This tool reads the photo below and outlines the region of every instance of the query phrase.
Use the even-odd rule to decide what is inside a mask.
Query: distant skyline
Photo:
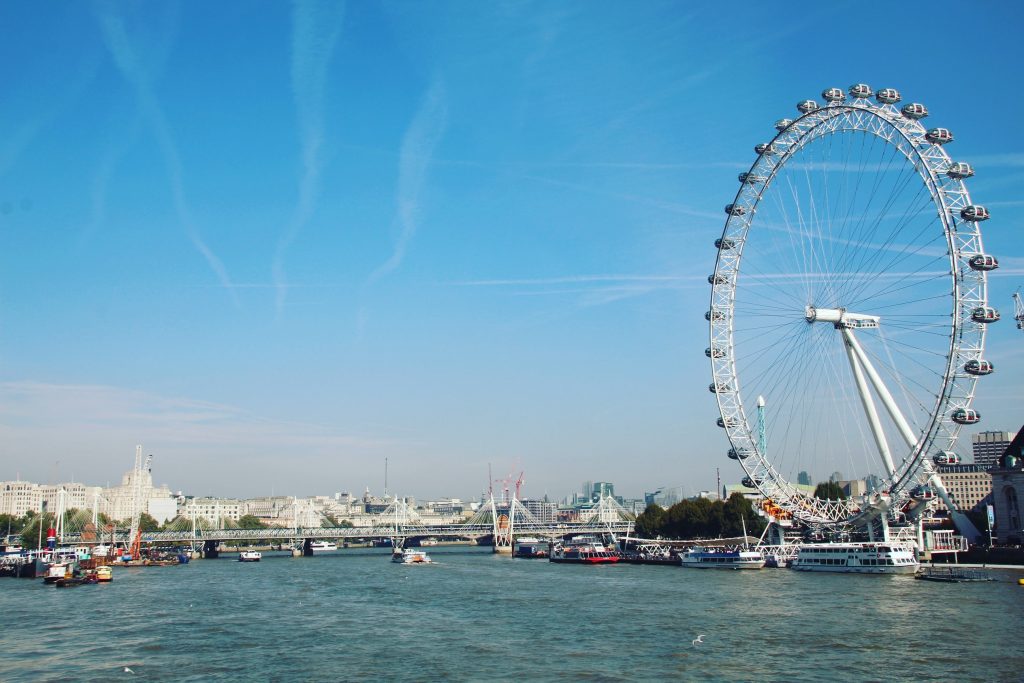
[[[564,497],[586,480],[613,482],[621,496],[681,485],[691,494],[740,480],[707,385],[707,283],[728,202],[776,119],[796,116],[796,102],[856,82],[896,87],[955,133],[955,156],[975,165],[971,196],[994,214],[984,226],[985,246],[1002,264],[989,280],[989,299],[1004,315],[989,331],[986,354],[998,371],[980,382],[975,406],[984,418],[959,441],[966,457],[975,431],[1020,429],[1024,334],[1013,325],[1011,294],[1024,284],[1024,246],[1017,213],[1024,203],[1024,140],[1017,133],[1024,95],[1012,73],[1024,8],[1017,4],[936,2],[923,6],[840,2],[782,15],[775,5],[581,2],[75,3],[49,6],[17,0],[0,4],[0,68],[5,86],[0,114],[0,480],[115,482],[131,467],[137,442],[154,455],[154,478],[178,491],[238,497],[382,491],[384,459],[389,458],[389,491],[421,498],[473,495],[486,488],[488,463],[496,477],[525,471],[524,495]],[[824,461],[811,478],[824,481],[837,465]]]

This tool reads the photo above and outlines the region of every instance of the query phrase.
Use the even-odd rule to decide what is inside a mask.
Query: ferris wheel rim
[[[980,359],[984,347],[984,325],[971,325],[964,315],[965,304],[987,301],[985,273],[959,267],[971,254],[964,254],[964,245],[976,247],[970,251],[983,255],[980,230],[975,222],[957,223],[954,210],[973,205],[963,179],[954,179],[956,198],[950,182],[941,177],[953,162],[942,146],[927,139],[930,134],[917,120],[902,116],[892,103],[874,105],[861,99],[815,106],[794,121],[780,120],[777,134],[760,152],[746,174],[741,174],[741,186],[726,211],[728,215],[719,243],[712,283],[711,309],[708,312],[712,383],[720,414],[719,425],[725,429],[734,454],[744,449],[749,453],[736,459],[747,476],[771,502],[805,521],[822,524],[846,524],[862,512],[833,501],[819,501],[799,493],[795,486],[779,473],[757,444],[740,391],[734,344],[735,297],[742,263],[742,254],[758,207],[779,172],[793,155],[823,134],[823,126],[843,120],[850,124],[844,131],[869,132],[893,146],[913,165],[932,197],[930,206],[938,213],[949,250],[952,315],[949,344],[940,388],[929,424],[919,436],[917,447],[900,461],[899,469],[891,476],[888,493],[893,498],[904,497],[909,483],[931,466],[926,456],[936,442],[948,443],[951,448],[961,427],[950,420],[951,407],[969,409],[978,377],[963,374],[957,366],[967,357]],[[752,191],[742,176],[755,176],[759,189]],[[965,332],[970,332],[975,342],[965,351]],[[730,267],[723,268],[723,254],[729,252]]]

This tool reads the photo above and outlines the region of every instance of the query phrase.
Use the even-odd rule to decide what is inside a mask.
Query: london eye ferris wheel
[[[960,429],[982,419],[972,405],[978,381],[995,370],[983,353],[986,326],[1000,316],[987,302],[986,273],[998,267],[997,259],[983,250],[980,224],[990,216],[987,208],[972,201],[965,183],[975,173],[970,164],[952,158],[946,150],[954,137],[950,129],[922,125],[929,112],[923,103],[901,104],[900,92],[857,84],[845,91],[833,87],[822,92],[823,102],[804,100],[797,105],[798,117],[776,121],[774,138],[755,147],[757,157],[748,171],[739,174],[740,189],[725,210],[727,217],[717,250],[708,320],[710,327],[711,390],[720,408],[718,423],[730,440],[729,454],[745,471],[744,483],[756,488],[785,515],[817,527],[847,527],[874,521],[912,518],[936,492],[949,501],[933,465],[959,462],[953,450]],[[867,492],[844,500],[819,500],[795,483],[801,471],[822,477],[836,471],[867,482]]]

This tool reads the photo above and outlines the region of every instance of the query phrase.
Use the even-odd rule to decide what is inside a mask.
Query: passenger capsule
[[[765,177],[748,172],[743,172],[738,175],[738,179],[740,183],[753,185],[765,181]]]
[[[745,448],[735,449],[737,448],[730,448],[727,454],[730,459],[736,460],[740,460],[748,458],[751,454],[750,450]]]
[[[705,351],[705,355],[709,358],[713,358],[718,359],[725,357],[725,352],[722,348],[717,348],[708,347]]]
[[[781,132],[787,129],[793,122],[792,120],[787,118],[777,120],[774,125],[777,131]]]
[[[714,311],[707,311],[705,314],[705,318],[708,322],[713,321],[719,322],[725,319],[725,314],[721,311],[716,310]]]
[[[908,103],[901,108],[901,112],[904,117],[914,120],[919,120],[928,116],[928,111],[925,105],[918,103]]]
[[[960,215],[965,221],[978,222],[986,220],[991,217],[986,207],[979,205],[970,205],[961,210]]]
[[[971,375],[980,376],[990,375],[994,370],[994,366],[990,361],[981,359],[974,359],[967,362],[964,366],[964,371]]]
[[[762,143],[755,146],[754,151],[759,155],[772,155],[776,153],[775,147],[770,143]]]
[[[972,320],[979,323],[989,323],[998,321],[1000,317],[998,310],[992,307],[983,306],[973,309],[971,316]]]
[[[947,176],[953,179],[960,180],[972,177],[974,174],[974,169],[970,164],[963,162],[956,162],[949,167],[946,171]]]
[[[954,137],[951,131],[945,128],[934,128],[927,131],[925,138],[928,141],[934,144],[943,145],[953,141]]]
[[[732,216],[740,216],[745,215],[746,211],[744,207],[733,204],[729,204],[724,207],[725,213]]]
[[[744,487],[754,489],[752,488],[757,488],[754,480],[749,477],[744,477],[741,481],[741,483]]]
[[[720,285],[728,283],[728,277],[722,274],[713,274],[708,276],[708,283],[714,285]]]
[[[817,102],[813,100],[808,99],[800,102],[797,105],[797,109],[803,114],[807,114],[816,110],[820,107]]]
[[[860,83],[862,84],[855,84],[850,86],[849,93],[853,98],[863,99],[871,97],[872,91],[870,87],[866,84]]]
[[[877,101],[882,104],[895,104],[899,102],[901,98],[898,90],[891,88],[885,88],[878,91],[875,96]]]
[[[729,238],[720,238],[715,240],[715,247],[719,249],[731,249],[735,247],[735,241]]]
[[[971,257],[968,262],[970,268],[976,271],[991,271],[996,269],[999,267],[998,260],[993,256],[986,254],[978,254]]]
[[[840,103],[844,101],[846,97],[845,92],[839,88],[828,88],[823,91],[822,94],[823,99],[830,103]]]
[[[910,496],[915,499],[920,500],[926,500],[934,498],[934,492],[929,485],[920,485],[910,490]]]
[[[955,422],[962,425],[975,424],[980,421],[981,415],[976,410],[969,408],[958,408],[951,415],[951,419]]]
[[[731,391],[728,383],[721,382],[717,383],[711,383],[709,386],[709,393],[725,393]]]
[[[735,427],[738,423],[736,418],[730,417],[727,421],[723,418],[719,417],[716,421],[717,426],[721,428],[726,428],[727,426],[731,428]]]
[[[960,458],[958,454],[950,451],[941,451],[934,456],[933,457],[933,462],[938,465],[955,465],[960,463]],[[975,411],[968,409],[970,413]],[[954,415],[954,420],[957,420]]]

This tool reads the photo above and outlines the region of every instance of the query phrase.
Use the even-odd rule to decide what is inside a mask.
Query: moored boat
[[[96,568],[95,572],[97,577],[98,582],[112,582],[113,574],[112,566],[104,565]]]
[[[262,554],[258,551],[242,551],[239,555],[239,562],[258,562],[262,559]]]
[[[914,574],[920,566],[913,545],[881,542],[879,543],[830,543],[804,544],[799,546],[797,556],[791,564],[791,568],[798,571],[807,571],[874,574]]]
[[[399,552],[395,552],[392,556],[392,561],[397,563],[406,564],[429,564],[433,562],[425,551],[417,550],[414,548],[408,548]]]
[[[558,544],[550,552],[549,561],[559,563],[606,564],[616,563],[620,561],[620,555],[613,550],[604,546],[601,542],[587,538],[572,539],[568,544]]]
[[[915,574],[915,579],[937,582],[954,583],[977,582],[991,582],[996,580],[985,572],[966,569],[959,567],[928,567]]]
[[[515,548],[512,557],[528,559],[536,559],[547,558],[549,553],[546,546],[542,546],[538,543],[528,543],[519,542]]]
[[[762,569],[765,565],[765,560],[760,552],[748,550],[733,550],[717,549],[695,546],[681,555],[679,562],[682,567],[733,569]]]

